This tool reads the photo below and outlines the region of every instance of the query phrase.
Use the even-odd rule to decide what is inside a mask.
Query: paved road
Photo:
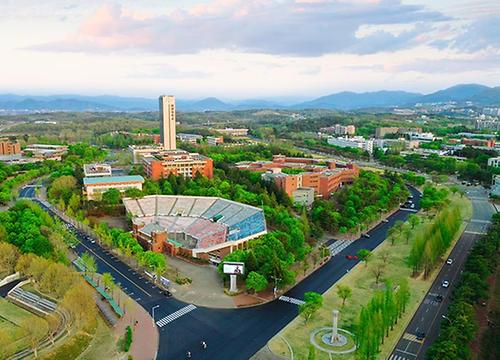
[[[469,252],[475,241],[481,237],[487,230],[491,217],[495,212],[494,208],[488,201],[487,192],[480,187],[464,188],[472,202],[473,208],[473,215],[463,234],[457,242],[449,257],[454,262],[450,265],[444,265],[405,331],[388,360],[420,360],[425,358],[425,351],[438,336],[441,321],[449,321],[442,317],[447,311],[453,289],[458,280]],[[423,341],[417,340],[416,332],[425,332],[426,336]],[[447,289],[442,286],[443,281],[449,281],[451,285]],[[437,295],[443,296],[443,300],[439,303]]]
[[[92,254],[96,259],[99,273],[110,272],[125,291],[149,312],[155,307],[155,316],[160,332],[160,346],[158,350],[158,359],[184,359],[187,351],[191,351],[194,359],[208,359],[229,360],[248,359],[267,343],[270,339],[298,314],[298,307],[294,304],[278,300],[257,307],[242,309],[215,309],[199,307],[184,303],[172,298],[167,299],[161,295],[158,288],[141,275],[91,241],[82,234],[76,233],[81,242],[75,250],[80,254],[86,251]],[[370,238],[356,241],[331,258],[329,262],[302,282],[287,292],[286,296],[303,300],[303,294],[308,291],[314,291],[322,293],[328,289],[348,271],[354,267],[358,261],[347,260],[345,255],[354,254],[362,248],[373,249],[384,241],[388,229],[398,220],[405,220],[414,210],[400,210],[389,217],[389,223],[382,223],[369,232]],[[22,188],[19,195],[34,198],[34,189]],[[412,189],[417,210],[419,206],[419,193]],[[202,351],[199,344],[203,340],[207,342],[208,348]],[[56,216],[52,211],[41,204],[44,209]]]
[[[0,297],[4,297],[5,298],[8,294],[9,291],[13,289],[16,285],[20,283],[24,279],[17,279],[1,287],[0,288]]]

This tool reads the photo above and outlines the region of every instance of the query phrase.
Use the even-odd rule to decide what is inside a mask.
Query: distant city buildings
[[[355,136],[353,137],[328,137],[326,142],[330,145],[345,148],[345,147],[356,148],[366,151],[373,154],[373,144],[374,146],[373,140],[369,139],[367,140],[360,136]]]
[[[273,181],[277,186],[283,190],[297,202],[293,195],[298,196],[298,202],[310,202],[310,193],[298,189],[310,188],[314,190],[315,195],[327,198],[345,183],[351,183],[355,178],[359,176],[359,169],[355,164],[338,165],[333,161],[326,161],[325,166],[318,159],[288,157],[281,155],[274,155],[272,161],[241,162],[236,165],[238,169],[260,172],[262,172],[262,178],[269,181]],[[297,174],[284,172],[288,169],[292,169],[298,172]]]
[[[415,140],[419,141],[430,142],[434,140],[435,138],[434,134],[430,132],[411,132],[407,134],[410,140]]]
[[[216,129],[215,128],[211,130],[214,130],[221,134],[230,136],[237,137],[247,136],[249,130],[245,128],[240,128],[232,129],[234,128]]]
[[[389,127],[380,127],[375,129],[375,137],[378,138],[383,138],[387,135],[398,134],[421,133],[422,133],[422,129],[420,128],[409,128]]]
[[[500,119],[496,118],[487,118],[483,116],[475,120],[475,125],[476,129],[481,130],[483,130],[500,131]]]
[[[479,139],[465,138],[461,138],[461,143],[468,146],[480,147],[491,148],[495,148],[496,141],[493,139]]]
[[[335,124],[335,125],[328,127],[320,128],[319,132],[330,133],[337,135],[348,135],[353,136],[355,133],[356,129],[354,125],[350,125],[344,126],[339,124]]]
[[[4,139],[0,139],[0,155],[12,155],[19,154],[21,153],[21,149],[20,144],[17,140]]]

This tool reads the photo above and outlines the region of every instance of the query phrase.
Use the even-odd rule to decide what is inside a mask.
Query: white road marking
[[[281,296],[280,295],[279,300],[294,304],[299,306],[304,304],[305,302],[301,300],[294,298],[286,296]]]
[[[156,322],[157,326],[161,328],[162,327],[171,322],[192,311],[196,309],[196,305],[190,304],[186,306],[167,316],[161,319]]]

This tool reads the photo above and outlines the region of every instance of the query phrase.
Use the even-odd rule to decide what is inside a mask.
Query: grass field
[[[344,284],[352,288],[352,296],[342,307],[342,300],[337,296],[336,286],[329,289],[324,295],[324,305],[310,322],[306,325],[301,317],[297,317],[269,342],[270,349],[276,354],[289,359],[289,350],[282,337],[286,339],[292,347],[295,359],[307,358],[309,343],[309,333],[318,327],[331,326],[331,310],[340,309],[339,327],[351,331],[353,325],[356,321],[361,307],[371,299],[376,288],[375,279],[370,270],[373,263],[382,252],[390,253],[384,273],[381,277],[382,281],[389,280],[396,284],[399,279],[404,278],[408,279],[411,297],[405,313],[393,330],[385,340],[381,348],[380,359],[385,359],[395,345],[433,281],[438,272],[436,268],[428,279],[416,278],[411,278],[411,270],[406,264],[406,258],[411,248],[412,238],[408,245],[404,239],[400,238],[392,246],[390,242],[385,242],[376,249],[368,265],[361,263],[342,278],[337,284]],[[472,207],[470,201],[457,195],[450,195],[452,205],[460,206],[462,218],[468,220],[472,215]],[[315,357],[319,360],[326,360],[331,358],[326,353],[317,351]],[[331,357],[337,359],[354,359],[353,355],[333,356]],[[414,233],[418,232],[425,224],[420,224],[415,228]],[[465,227],[465,223],[454,241],[458,239]]]
[[[2,359],[17,352],[29,346],[29,344],[25,336],[26,334],[24,330],[20,326],[20,324],[27,319],[36,317],[37,316],[13,304],[2,298],[0,298],[0,331],[5,332],[12,340],[8,346],[0,352],[0,359]],[[45,322],[46,327],[48,332],[48,324]]]

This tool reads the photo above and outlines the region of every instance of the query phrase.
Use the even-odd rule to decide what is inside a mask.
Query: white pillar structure
[[[230,276],[230,291],[231,293],[236,292],[238,291],[237,286],[237,276],[238,275],[232,274]]]
[[[333,344],[339,340],[338,331],[338,323],[339,311],[337,310],[333,310],[332,313],[333,317],[332,330],[331,343]]]

